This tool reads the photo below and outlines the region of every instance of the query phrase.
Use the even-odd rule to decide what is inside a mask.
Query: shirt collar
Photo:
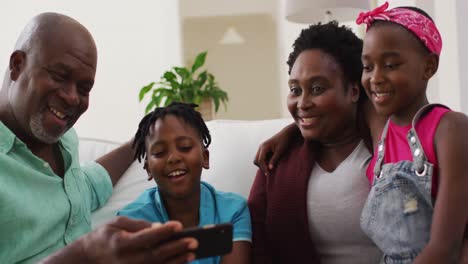
[[[1,120],[0,123],[0,153],[8,153],[12,148],[17,137],[16,136]]]
[[[4,153],[5,154],[9,152],[10,152],[14,145],[15,141],[20,144],[26,145],[1,121],[0,122],[0,153]],[[64,141],[62,136],[59,140],[59,144],[69,152],[71,151],[71,146],[72,142]],[[67,131],[67,133],[75,133],[73,129],[74,128],[70,128],[71,131]]]
[[[61,147],[67,151],[65,152],[72,153],[73,153],[73,150],[78,144],[76,132],[72,126],[64,135],[63,135],[60,137],[58,142]],[[73,136],[70,136],[70,134],[73,134]]]
[[[216,218],[216,202],[214,198],[215,192],[213,187],[207,183],[202,181],[200,185],[200,195],[199,218],[199,226],[203,226],[209,224],[217,223]],[[166,209],[164,205],[162,197],[160,195],[159,189],[157,186],[154,194],[155,204],[156,210],[159,211],[162,217],[162,222],[166,222],[170,220]]]

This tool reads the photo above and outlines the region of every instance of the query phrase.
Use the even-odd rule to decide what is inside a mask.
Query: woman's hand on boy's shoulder
[[[254,164],[259,167],[264,174],[268,176],[270,171],[274,168],[281,157],[287,150],[291,142],[292,138],[299,136],[299,130],[296,125],[292,123],[281,130],[270,138],[260,144],[254,159]]]

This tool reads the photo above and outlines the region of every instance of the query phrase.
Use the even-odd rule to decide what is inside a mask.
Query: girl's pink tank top
[[[434,165],[434,171],[432,181],[432,196],[435,198],[437,194],[438,184],[438,163],[434,147],[434,141],[435,133],[442,116],[451,110],[438,106],[433,108],[418,121],[416,125],[416,131],[422,145],[424,151],[429,162]],[[411,124],[404,126],[399,126],[395,124],[390,120],[385,146],[384,163],[395,163],[399,161],[407,160],[411,161],[413,160],[411,151],[407,139],[407,134],[411,128]],[[367,169],[366,174],[372,185],[373,179],[373,173],[375,164],[377,157],[377,149]]]

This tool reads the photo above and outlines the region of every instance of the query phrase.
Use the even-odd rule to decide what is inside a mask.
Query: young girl
[[[373,184],[361,217],[361,228],[384,251],[383,263],[451,263],[457,261],[463,241],[465,226],[468,216],[468,207],[462,203],[468,200],[468,141],[464,139],[468,131],[468,118],[460,113],[452,112],[440,105],[429,105],[426,94],[428,80],[436,73],[442,45],[442,39],[432,19],[420,9],[406,7],[387,10],[389,3],[385,4],[369,12],[360,14],[356,22],[367,24],[367,32],[364,41],[362,57],[363,65],[362,84],[378,115],[390,117],[382,130],[381,124],[371,124],[371,133],[376,151],[367,171],[367,175]]]
[[[388,2],[384,5],[369,12],[360,14],[356,22],[367,24],[367,32],[364,41],[362,58],[363,66],[362,83],[373,106],[367,108],[366,115],[376,151],[367,171],[369,179],[373,185],[361,216],[361,226],[366,234],[374,241],[384,253],[382,263],[454,263],[460,258],[462,243],[468,250],[465,229],[465,225],[468,218],[468,208],[464,203],[468,198],[468,142],[465,138],[468,133],[468,119],[464,114],[453,112],[442,106],[429,105],[426,94],[428,80],[436,73],[442,44],[442,39],[432,19],[418,8],[404,7],[387,10]],[[294,133],[294,127],[290,127],[263,144],[257,153],[256,162],[266,171],[266,157],[268,152],[274,151],[272,159],[268,165],[270,169],[285,149],[286,138]],[[382,122],[382,116],[389,117],[388,121]],[[461,255],[467,256],[468,252],[465,248]]]
[[[143,118],[135,135],[134,146],[136,150],[135,156],[139,161],[144,160],[144,167],[148,174],[148,180],[154,179],[158,186],[147,190],[134,201],[121,210],[118,214],[154,222],[166,222],[170,220],[179,220],[185,228],[199,226],[229,222],[233,224],[233,248],[231,253],[220,257],[205,258],[192,262],[202,264],[233,263],[250,263],[251,239],[251,229],[250,216],[245,199],[235,194],[216,191],[212,186],[200,180],[202,169],[209,169],[209,156],[208,147],[212,141],[208,129],[199,112],[194,110],[194,105],[179,103],[173,103],[166,107],[157,108]]]

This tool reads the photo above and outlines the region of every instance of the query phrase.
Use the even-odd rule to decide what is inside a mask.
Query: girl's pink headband
[[[396,23],[404,27],[414,33],[424,44],[428,48],[430,52],[440,55],[442,47],[442,38],[435,24],[427,17],[415,11],[404,8],[395,8],[385,11],[388,7],[388,2],[386,2],[381,6],[376,8],[368,12],[361,12],[356,20],[356,24],[366,24],[366,32],[375,20],[383,20]]]

